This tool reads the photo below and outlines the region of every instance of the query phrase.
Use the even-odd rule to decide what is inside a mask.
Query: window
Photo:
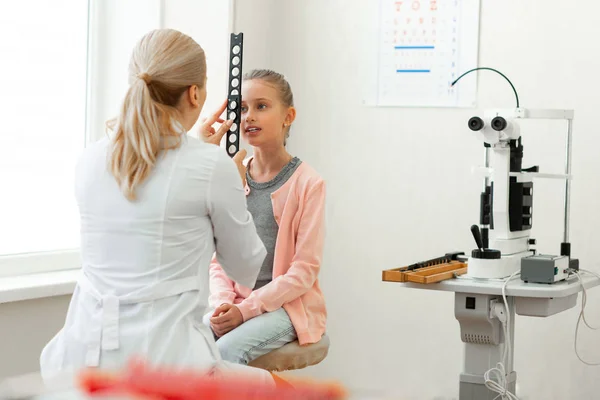
[[[3,155],[0,159],[1,195],[0,200],[0,252],[2,256],[74,249],[78,247],[78,216],[73,194],[73,171],[77,156],[85,144],[88,5],[84,0],[56,0],[49,2],[41,1],[0,2],[0,53],[3,61],[0,67],[0,112],[3,117],[0,126],[0,145]]]
[[[0,246],[0,276],[79,267],[79,217],[74,195],[74,166],[86,143],[86,138],[97,139],[104,135],[105,121],[115,115],[127,87],[127,68],[131,49],[143,34],[160,25],[161,0],[30,0],[0,2],[0,113],[2,120],[0,127]]]

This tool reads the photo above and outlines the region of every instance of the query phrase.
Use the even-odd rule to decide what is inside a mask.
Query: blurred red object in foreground
[[[140,362],[131,362],[128,369],[120,374],[109,373],[99,370],[86,370],[79,375],[79,387],[89,396],[129,396],[135,398],[146,398],[156,400],[273,400],[341,400],[346,398],[345,390],[339,385],[335,383],[321,383],[308,380],[294,380],[292,385],[279,378],[275,379],[276,385],[254,382],[244,375],[202,373],[195,371],[170,370],[166,368],[151,368]]]

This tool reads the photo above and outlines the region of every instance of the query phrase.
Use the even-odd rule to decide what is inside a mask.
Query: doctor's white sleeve
[[[208,190],[208,208],[213,227],[217,261],[230,279],[246,287],[253,288],[267,252],[262,241],[257,233],[252,216],[247,208],[246,195],[236,166],[233,160],[224,153],[218,155]]]

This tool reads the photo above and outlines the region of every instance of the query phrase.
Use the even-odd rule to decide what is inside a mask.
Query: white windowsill
[[[72,270],[56,271],[0,278],[0,304],[4,303],[35,299],[72,294],[78,277],[81,271],[80,269],[70,269]]]

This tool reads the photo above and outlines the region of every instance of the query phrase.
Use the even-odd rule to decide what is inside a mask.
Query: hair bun
[[[144,72],[137,74],[137,76],[138,78],[143,80],[146,84],[150,84],[152,80],[150,75],[146,72]]]

